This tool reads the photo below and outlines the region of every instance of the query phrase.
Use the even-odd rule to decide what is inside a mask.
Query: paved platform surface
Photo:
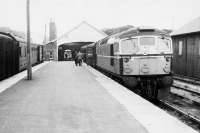
[[[98,81],[94,79],[95,75],[83,67],[75,67],[72,62],[51,62],[33,74],[33,81],[22,80],[13,86],[4,91],[0,95],[0,133],[72,133],[148,133],[147,129],[131,115],[123,105],[118,102],[115,98],[110,95]]]

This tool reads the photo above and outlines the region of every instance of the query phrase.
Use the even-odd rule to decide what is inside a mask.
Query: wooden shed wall
[[[191,34],[175,36],[172,37],[173,41],[174,54],[173,59],[173,68],[174,74],[185,76],[193,78],[200,78],[200,33],[194,33],[196,34]],[[180,54],[180,45],[180,41],[182,41],[182,54]]]

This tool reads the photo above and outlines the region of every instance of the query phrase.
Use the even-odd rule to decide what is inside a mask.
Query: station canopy
[[[103,32],[99,30],[91,25],[84,21],[77,26],[72,29],[57,39],[56,40],[58,45],[60,45],[68,43],[74,44],[71,42],[95,42],[101,39],[106,37],[107,35]]]

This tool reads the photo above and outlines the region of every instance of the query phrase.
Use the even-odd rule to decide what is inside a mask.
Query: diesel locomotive
[[[121,33],[109,36],[95,43],[91,44],[84,48],[86,52],[85,60],[87,64],[100,69],[121,80],[123,83],[125,85],[132,89],[139,88],[139,91],[149,99],[159,99],[168,95],[170,87],[173,83],[171,67],[173,50],[172,49],[172,41],[170,35],[161,30],[153,28],[140,27],[130,29]]]

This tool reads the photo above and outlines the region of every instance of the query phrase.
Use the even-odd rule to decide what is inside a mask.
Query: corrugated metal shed
[[[200,17],[199,17],[195,19],[181,27],[180,29],[176,30],[170,34],[173,36],[185,34],[192,33],[200,32]]]

